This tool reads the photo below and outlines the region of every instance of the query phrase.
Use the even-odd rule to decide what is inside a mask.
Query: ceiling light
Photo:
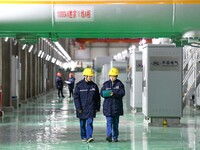
[[[25,44],[22,46],[22,50],[24,50],[26,46],[26,44]]]
[[[42,51],[41,57],[42,59],[44,55],[44,51],[43,53]]]
[[[54,42],[55,44],[62,53],[63,55],[67,57],[68,60],[71,60],[71,58],[68,54],[60,44],[59,42]]]
[[[34,46],[32,45],[31,45],[28,51],[30,53],[32,50]]]
[[[42,53],[42,50],[40,50],[38,54],[38,56],[39,58]]]
[[[9,38],[7,37],[3,40],[6,42],[7,42]]]

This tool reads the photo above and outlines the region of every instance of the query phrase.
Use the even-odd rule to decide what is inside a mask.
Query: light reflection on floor
[[[20,109],[12,114],[6,113],[4,117],[0,121],[0,149],[3,150],[72,150],[200,150],[200,111],[194,109],[190,107],[186,107],[184,110],[184,115],[181,120],[181,127],[148,127],[143,124],[143,120],[144,116],[140,113],[136,115],[126,111],[126,114],[120,118],[120,134],[118,143],[113,142],[109,143],[105,141],[105,119],[101,112],[99,112],[94,120],[94,132],[93,136],[95,140],[93,143],[82,143],[79,136],[79,122],[75,115],[73,101],[70,101],[67,97],[63,99],[57,99],[56,91],[52,91],[46,95],[40,97],[36,100],[23,105]]]

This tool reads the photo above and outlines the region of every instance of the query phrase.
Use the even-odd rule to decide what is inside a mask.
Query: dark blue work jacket
[[[67,80],[69,81],[68,86],[69,89],[74,89],[75,79],[74,77],[70,78]]]
[[[104,97],[103,110],[104,117],[105,116],[118,116],[123,115],[123,100],[122,102],[123,97],[125,94],[125,89],[123,83],[118,79],[116,79],[112,86],[112,82],[113,81],[109,80],[105,82],[104,83],[100,93],[103,98],[103,90],[112,90],[113,94],[112,96],[108,97]]]
[[[74,99],[76,110],[76,114],[77,118],[83,119],[90,118],[95,118],[96,116],[96,112],[100,110],[100,96],[98,87],[93,81],[89,82],[86,82],[84,78],[83,80],[79,81],[76,85],[74,93]],[[82,113],[79,113],[80,110],[82,110]]]
[[[56,88],[58,89],[62,89],[63,87],[63,82],[62,78],[57,76],[56,79]]]

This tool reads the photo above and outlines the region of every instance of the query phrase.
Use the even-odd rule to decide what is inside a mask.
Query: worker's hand
[[[82,114],[82,110],[80,110],[82,109],[78,110],[79,113]]]
[[[110,96],[113,96],[113,92],[112,93],[111,91]]]

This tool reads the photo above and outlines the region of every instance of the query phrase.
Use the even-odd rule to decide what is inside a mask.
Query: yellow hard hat
[[[91,68],[85,68],[83,72],[83,75],[86,76],[94,76],[94,74]]]
[[[109,72],[109,76],[118,76],[119,71],[117,70],[119,69],[112,67],[114,68],[111,68]]]

